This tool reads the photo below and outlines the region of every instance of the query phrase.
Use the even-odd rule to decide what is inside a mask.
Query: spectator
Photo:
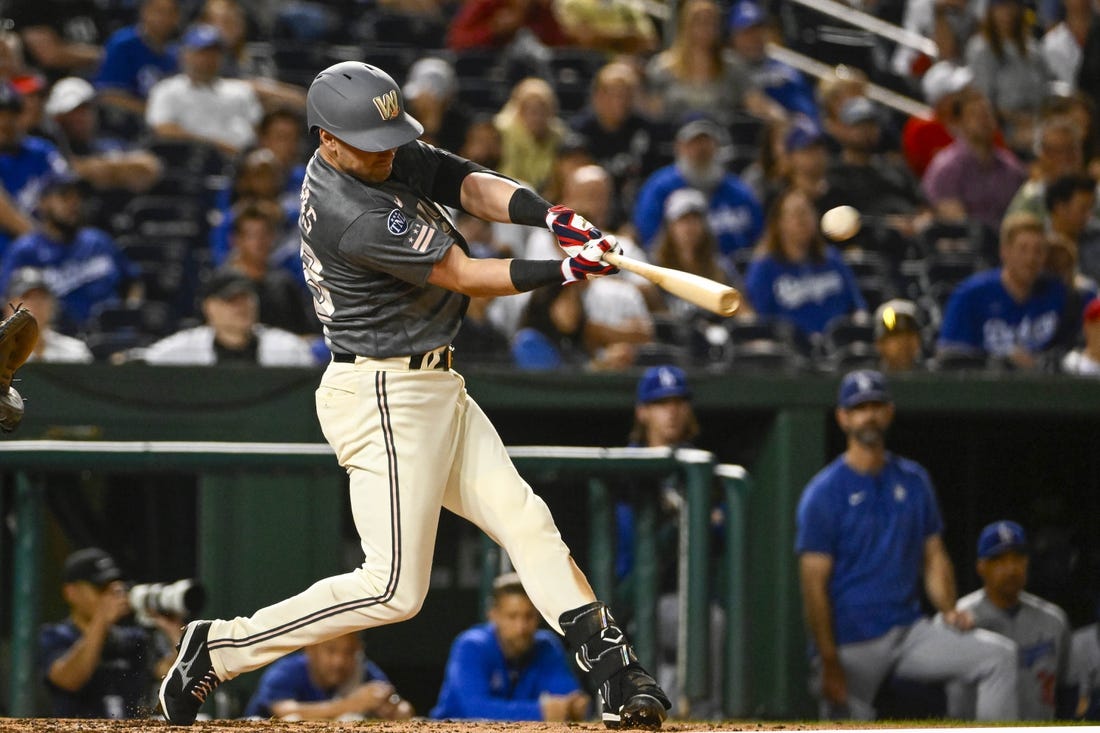
[[[653,247],[653,262],[657,265],[690,273],[722,283],[728,283],[737,272],[731,263],[726,268],[717,253],[717,240],[706,221],[707,203],[702,193],[694,189],[684,188],[673,192],[665,201],[664,222]],[[652,312],[669,313],[682,322],[690,322],[701,316],[708,317],[706,312],[646,281],[643,290]]]
[[[680,703],[682,686],[678,677],[677,660],[679,656],[678,553],[680,514],[686,503],[681,479],[674,475],[630,485],[629,490],[635,497],[640,492],[658,496],[661,513],[657,530],[657,652],[657,675],[663,689],[673,690],[672,699]],[[692,403],[692,391],[684,371],[674,365],[660,365],[647,368],[637,383],[633,425],[629,437],[630,447],[655,448],[692,448],[701,430]],[[638,581],[635,572],[636,511],[629,494],[615,504],[616,536],[615,569],[618,582],[617,594],[628,596]],[[721,712],[722,653],[708,654],[709,687],[704,696],[692,700],[690,714],[693,718],[717,717]],[[709,609],[710,641],[713,650],[724,649],[725,614],[719,604],[712,602]],[[711,517],[713,533],[720,539],[725,525],[725,510],[716,506]],[[721,542],[715,542],[716,549],[721,553]],[[681,709],[673,712],[686,713]]]
[[[43,179],[53,174],[66,171],[68,166],[63,156],[52,143],[44,139],[25,135],[19,125],[19,116],[23,108],[22,98],[15,89],[6,83],[0,82],[0,187],[4,189],[0,193],[0,256],[4,253],[13,238],[28,233],[34,226],[30,216],[38,198]]]
[[[289,174],[285,187],[285,193],[296,198],[300,196],[300,192],[305,173],[305,165],[303,153],[303,133],[305,122],[301,115],[281,107],[264,114],[258,125],[258,147],[270,151],[276,159]]]
[[[1021,213],[1007,216],[1001,229],[1000,242],[1001,267],[973,275],[960,284],[951,295],[946,306],[938,344],[939,353],[958,352],[1004,358],[1018,368],[1029,369],[1039,366],[1039,356],[1050,346],[1057,333],[1066,298],[1065,288],[1057,278],[1043,273],[1048,245],[1042,222],[1030,215]]]
[[[279,659],[265,670],[254,693],[244,711],[244,716],[288,720],[342,720],[372,718],[394,720],[409,719],[414,713],[412,706],[398,694],[385,673],[372,661],[364,656],[362,641],[358,634],[352,633],[307,646],[302,650]]]
[[[1077,703],[1074,718],[1095,721],[1100,719],[1100,623],[1094,622],[1076,630],[1071,637],[1071,654],[1070,679],[1077,687]]]
[[[409,69],[408,80],[402,89],[408,111],[421,123],[425,131],[419,139],[447,150],[458,150],[465,139],[472,115],[468,108],[457,99],[458,84],[454,68],[447,60],[436,57],[418,59]]]
[[[572,44],[572,40],[561,27],[553,12],[553,0],[465,0],[453,17],[447,33],[447,47],[458,52],[474,49],[503,49],[516,41],[522,41],[525,35],[546,46],[564,46]]]
[[[926,171],[921,184],[923,192],[939,220],[958,222],[974,218],[992,231],[996,231],[1013,196],[1027,175],[1014,153],[996,146],[997,125],[990,102],[981,92],[975,91],[965,93],[959,104],[959,136],[949,145],[934,156]]]
[[[305,341],[287,331],[266,326],[258,321],[259,303],[255,287],[249,278],[232,270],[221,270],[212,275],[202,288],[201,309],[206,324],[180,331],[150,345],[142,356],[147,363],[161,365],[216,365],[310,366],[314,363],[310,347]]]
[[[241,80],[249,85],[266,111],[284,107],[301,113],[305,108],[305,90],[298,86],[277,80],[274,60],[269,56],[251,53],[247,35],[248,25],[244,7],[236,0],[206,0],[198,16],[199,22],[208,24],[219,30],[224,43],[225,53],[222,58],[220,75],[225,78]]]
[[[255,127],[262,115],[262,108],[251,86],[241,80],[220,78],[219,70],[224,52],[224,42],[219,31],[211,25],[199,24],[191,27],[184,35],[182,41],[182,73],[159,82],[151,88],[146,113],[146,122],[156,136],[168,139],[194,140],[214,145],[228,155],[234,155],[255,141]]]
[[[281,212],[276,231],[276,246],[280,263],[286,258],[286,246],[288,242],[293,244],[293,267],[300,271],[300,261],[298,257],[299,236],[296,230],[300,205],[300,192],[288,190],[288,171],[272,151],[266,148],[257,148],[245,155],[236,168],[235,175],[228,186],[217,193],[216,203],[221,215],[218,225],[212,228],[210,235],[210,249],[214,265],[222,265],[229,253],[229,233],[232,226],[234,209],[246,201],[271,203]]]
[[[937,60],[962,64],[966,43],[978,27],[978,16],[984,3],[979,0],[906,0],[903,23],[905,29],[934,40],[938,51]],[[906,45],[898,44],[890,63],[894,73],[903,78],[912,80],[922,76],[935,60]]]
[[[99,135],[97,93],[90,83],[77,77],[67,77],[55,83],[45,104],[45,112],[54,127],[56,142],[75,172],[98,189],[124,189],[131,193],[138,193],[149,189],[162,175],[162,166],[156,156],[146,150],[130,149],[127,142]]]
[[[974,73],[974,83],[990,101],[1000,117],[1004,120],[1009,147],[1019,152],[1030,149],[1036,116],[1042,103],[1048,94],[1048,86],[1051,76],[1032,34],[1031,22],[1021,0],[991,0],[988,4],[980,29],[967,43],[965,56],[967,65]]]
[[[150,615],[167,640],[166,649],[158,650],[147,628],[118,623],[132,611],[121,571],[111,556],[99,548],[86,548],[70,554],[64,564],[61,593],[70,614],[64,621],[44,625],[39,632],[38,651],[41,674],[49,695],[51,716],[71,718],[138,718],[147,716],[149,694],[156,679],[166,673],[175,655],[173,647],[180,641],[182,618]]]
[[[873,370],[857,370],[844,375],[838,393],[836,421],[847,437],[847,450],[811,479],[798,502],[796,542],[805,615],[812,642],[811,689],[818,698],[822,718],[873,719],[875,694],[889,675],[930,682],[957,681],[977,685],[976,718],[983,720],[1015,720],[1018,712],[1016,646],[1002,637],[964,633],[974,625],[970,612],[956,610],[955,574],[942,540],[943,524],[929,475],[919,464],[886,451],[885,436],[896,412],[885,376]],[[922,615],[920,597],[921,582],[930,603],[942,613],[942,624]]]
[[[315,315],[312,302],[303,286],[284,269],[272,267],[271,258],[277,234],[282,227],[282,212],[268,201],[258,200],[244,200],[234,209],[229,237],[229,253],[226,266],[248,277],[254,284],[259,300],[259,321],[266,325],[300,335],[320,333],[320,324]]]
[[[735,55],[748,69],[753,86],[760,90],[792,115],[802,115],[816,122],[819,112],[812,88],[800,72],[787,64],[767,56],[766,48],[770,33],[768,17],[762,7],[754,0],[740,0],[733,6],[729,22],[729,45]]]
[[[639,191],[634,211],[634,223],[640,242],[650,250],[663,218],[665,201],[673,191],[686,187],[696,188],[706,194],[709,204],[709,222],[717,238],[721,255],[729,255],[741,248],[753,246],[762,231],[764,214],[759,202],[749,187],[733,174],[724,169],[719,152],[727,140],[726,132],[712,121],[701,118],[686,123],[678,130],[675,140],[676,162],[655,171],[643,184]]]
[[[654,123],[638,111],[638,103],[640,82],[636,68],[622,61],[613,61],[600,68],[593,81],[587,105],[568,122],[572,130],[581,136],[582,144],[594,161],[603,167],[612,175],[615,185],[615,204],[608,224],[614,228],[628,221],[641,181],[656,169],[658,133]]]
[[[821,116],[821,127],[825,132],[830,146],[829,151],[831,155],[839,155],[839,147],[835,141],[841,137],[843,133],[838,133],[836,128],[840,125],[839,116],[843,104],[853,97],[866,96],[869,82],[866,74],[858,68],[846,65],[838,65],[831,76],[824,77],[818,83],[817,94]]]
[[[919,370],[923,364],[923,344],[917,307],[913,302],[901,299],[892,299],[880,305],[876,310],[873,318],[875,347],[879,357],[880,368],[887,373],[895,373]]]
[[[32,66],[43,71],[51,80],[74,73],[85,73],[95,68],[101,58],[104,22],[101,6],[93,0],[26,0],[9,4],[7,12],[13,28],[19,33]]]
[[[481,165],[494,169],[499,167],[502,154],[502,136],[491,118],[487,118],[475,119],[468,128],[459,155]]]
[[[649,343],[653,338],[653,323],[640,288],[649,281],[626,272],[623,277],[594,279],[581,289],[581,302],[584,318],[584,344],[598,364],[627,366],[634,361],[636,344]],[[607,171],[597,165],[589,164],[578,168],[566,176],[561,194],[557,200],[585,217],[604,233],[615,233],[607,225],[612,205],[613,183]],[[495,300],[491,316],[503,331],[514,334],[530,295],[522,294],[514,297]],[[535,230],[528,236],[524,250],[526,258],[549,259],[560,257],[561,251],[554,236],[547,230]],[[627,256],[645,260],[645,254],[627,235],[617,238]]]
[[[12,79],[11,83],[17,92],[22,96],[23,108],[19,118],[19,127],[28,135],[52,139],[45,116],[45,106],[47,81],[42,75],[35,72],[31,72]]]
[[[996,521],[983,528],[977,546],[977,571],[983,587],[958,600],[956,610],[973,616],[975,627],[998,633],[1014,642],[1018,650],[1017,694],[1019,707],[1017,720],[1063,720],[1072,717],[1075,701],[1069,681],[1070,629],[1067,616],[1060,607],[1024,590],[1028,576],[1028,546],[1025,532],[1018,523],[1010,521]],[[958,710],[973,703],[973,690],[963,685],[949,685],[948,695],[960,698],[951,705]]]
[[[805,335],[821,334],[829,321],[836,316],[866,311],[866,306],[853,274],[833,247],[827,246],[818,229],[818,215],[809,199],[801,191],[789,190],[780,195],[769,213],[768,222],[757,256],[750,265],[745,278],[749,300],[759,315],[776,316],[790,321]]]
[[[1095,15],[1091,0],[1063,0],[1064,18],[1046,32],[1041,41],[1040,48],[1043,59],[1053,78],[1071,90],[1076,88],[1078,71],[1081,66],[1082,52],[1089,29]]]
[[[830,159],[826,139],[821,130],[808,118],[796,116],[786,128],[782,138],[784,165],[783,176],[771,186],[765,199],[764,211],[770,211],[776,198],[785,188],[793,188],[802,192],[820,209],[819,202],[837,198],[832,192],[828,172]]]
[[[144,119],[147,99],[152,88],[160,79],[177,74],[178,61],[175,47],[169,44],[178,32],[180,13],[177,0],[142,0],[136,24],[117,30],[106,42],[103,59],[94,80],[100,95],[101,104],[108,109],[115,109],[138,120]]]
[[[659,49],[660,41],[653,21],[644,8],[631,0],[554,0],[553,11],[564,31],[580,46],[614,54],[628,54],[647,55]]]
[[[1066,354],[1061,364],[1063,372],[1081,376],[1100,377],[1100,298],[1095,298],[1084,308],[1082,331],[1085,345]],[[1100,677],[1096,677],[1096,687],[1100,688]]]
[[[921,78],[921,86],[926,101],[932,110],[932,118],[927,118],[915,115],[908,119],[902,131],[902,151],[912,173],[919,178],[923,177],[927,168],[936,154],[951,144],[956,139],[962,97],[973,81],[973,74],[968,68],[949,61],[942,61],[933,65]]]
[[[821,207],[826,210],[836,205],[847,204],[853,206],[866,215],[888,217],[895,227],[911,236],[919,226],[915,217],[923,206],[923,200],[916,181],[906,168],[877,153],[881,137],[880,112],[867,97],[853,97],[842,104],[833,133],[841,148],[840,156],[831,163],[826,176],[830,190],[820,201]]]
[[[645,68],[653,115],[674,124],[681,122],[685,115],[704,115],[724,126],[732,122],[737,111],[742,110],[759,117],[777,120],[784,119],[783,109],[754,86],[748,68],[723,44],[721,11],[715,0],[687,0],[679,4],[676,30],[670,47],[653,57]]]
[[[529,77],[515,85],[508,100],[493,120],[501,136],[501,153],[500,172],[540,190],[545,186],[549,179],[554,159],[565,133],[565,125],[558,116],[558,101],[553,89],[544,79]]]
[[[64,332],[72,333],[87,327],[95,305],[121,303],[138,304],[143,297],[138,268],[129,261],[108,232],[84,225],[83,213],[85,182],[74,174],[65,173],[52,176],[43,182],[37,208],[40,227],[16,239],[0,261],[0,282],[7,284],[13,272],[22,267],[41,268],[52,291],[56,294],[60,308],[57,327]]]
[[[1056,116],[1043,120],[1037,132],[1034,148],[1036,157],[1028,180],[1022,185],[1011,200],[1006,213],[1026,212],[1045,220],[1049,213],[1044,199],[1046,186],[1059,177],[1083,173],[1083,132],[1069,116]]]
[[[1048,212],[1049,244],[1046,269],[1061,280],[1067,291],[1066,309],[1061,322],[1062,332],[1057,340],[1075,342],[1081,328],[1081,313],[1086,303],[1097,294],[1098,286],[1095,280],[1083,274],[1079,267],[1082,252],[1086,252],[1092,259],[1100,246],[1100,236],[1094,227],[1090,231],[1089,224],[1097,201],[1095,180],[1083,174],[1071,174],[1054,179],[1046,188],[1044,209]]]
[[[582,721],[588,718],[590,699],[581,689],[569,668],[560,641],[552,632],[539,629],[540,617],[515,573],[508,573],[495,578],[487,623],[476,625],[458,635],[451,647],[437,704],[431,711],[430,717],[436,719]]]
[[[35,348],[27,360],[54,363],[86,363],[93,361],[93,353],[83,341],[57,332],[52,327],[57,304],[56,299],[47,282],[43,271],[36,268],[26,267],[15,270],[8,282],[5,303],[22,305],[34,315],[39,325],[39,335]]]

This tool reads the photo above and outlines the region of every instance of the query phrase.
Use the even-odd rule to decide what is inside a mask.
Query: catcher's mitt
[[[17,428],[24,414],[23,401],[17,390],[10,386],[16,370],[21,367],[33,351],[37,343],[39,330],[37,321],[29,311],[21,307],[17,307],[12,315],[0,324],[0,431],[11,432]]]

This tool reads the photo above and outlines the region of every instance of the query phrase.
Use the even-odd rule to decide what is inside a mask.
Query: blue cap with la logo
[[[885,376],[879,371],[863,369],[850,372],[843,377],[838,392],[838,406],[844,409],[849,409],[868,402],[892,403],[892,397]]]

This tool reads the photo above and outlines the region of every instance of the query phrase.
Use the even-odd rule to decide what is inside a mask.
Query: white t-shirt
[[[203,325],[178,332],[152,344],[145,351],[143,357],[147,363],[159,365],[192,365],[207,366],[216,364],[213,328]],[[312,353],[307,343],[299,337],[281,329],[260,325],[256,325],[253,331],[258,338],[257,363],[261,366],[311,366],[315,364]]]
[[[191,134],[242,149],[254,143],[256,137],[255,126],[262,118],[262,107],[252,87],[243,80],[218,78],[210,84],[197,85],[186,74],[179,74],[156,83],[150,91],[146,113],[146,122],[151,128],[163,124],[177,124]]]
[[[27,361],[36,361],[48,363],[87,363],[93,361],[93,354],[87,345],[79,339],[59,333],[50,329],[45,329],[40,334],[39,341],[41,348],[30,355]]]

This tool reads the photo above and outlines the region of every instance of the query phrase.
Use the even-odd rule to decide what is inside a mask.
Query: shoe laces
[[[204,702],[207,696],[219,685],[221,681],[213,670],[210,670],[196,681],[191,691],[191,695],[197,699],[200,703]]]

